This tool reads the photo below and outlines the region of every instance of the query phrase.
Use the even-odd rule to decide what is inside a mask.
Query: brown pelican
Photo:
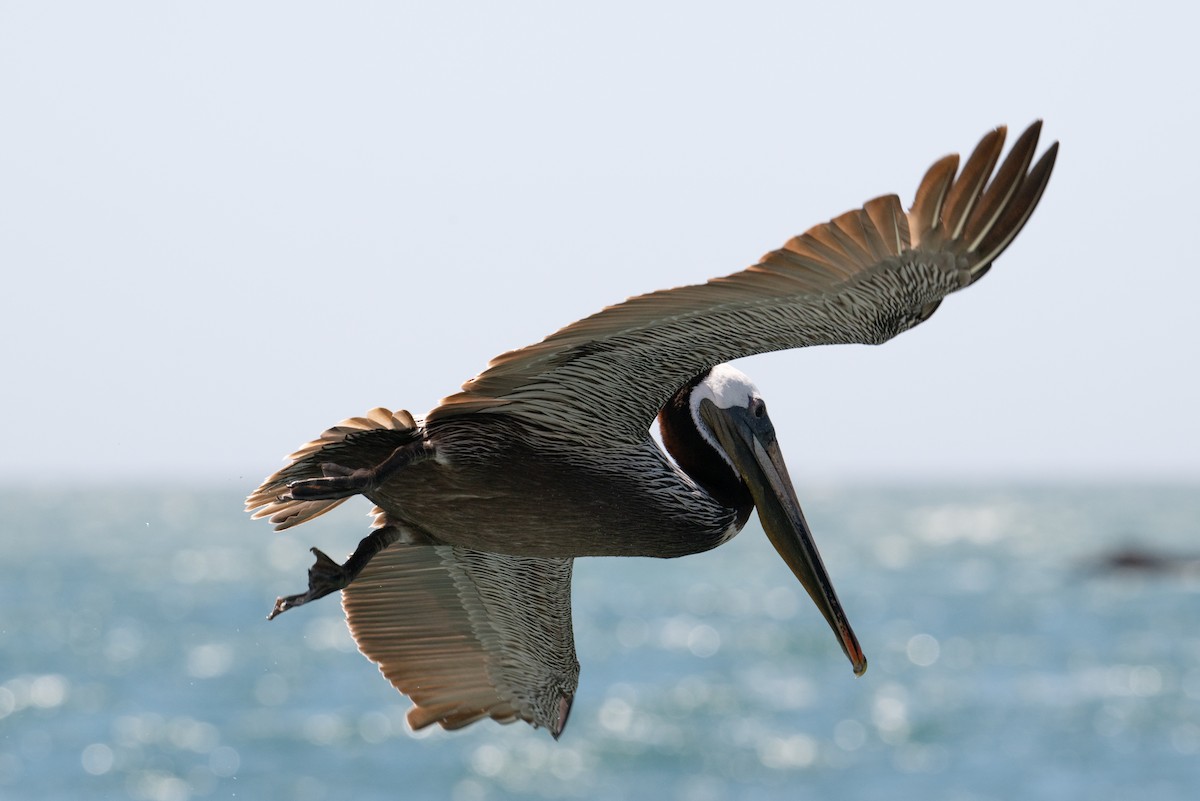
[[[1022,133],[997,170],[1006,130],[998,127],[984,137],[959,173],[956,154],[937,161],[925,175],[907,214],[894,194],[880,197],[792,239],[746,270],[700,284],[640,295],[567,326],[539,343],[503,354],[422,419],[381,408],[340,423],[297,451],[247,499],[246,507],[283,529],[306,522],[360,493],[376,505],[373,529],[343,565],[316,549],[307,592],[277,600],[270,617],[340,589],[351,632],[363,652],[414,705],[407,718],[414,729],[436,723],[453,730],[488,716],[503,723],[521,719],[561,735],[579,679],[571,623],[570,583],[573,558],[583,556],[682,556],[714,548],[737,534],[755,508],[767,535],[830,625],[857,675],[867,662],[842,609],[795,495],[763,399],[747,377],[724,362],[758,352],[834,343],[881,343],[929,318],[945,295],[979,280],[1018,233],[1039,201],[1055,161],[1057,142],[1032,165],[1041,122]],[[657,417],[665,451],[649,432]]]

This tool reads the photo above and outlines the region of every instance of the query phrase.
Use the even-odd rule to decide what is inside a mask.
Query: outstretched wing
[[[956,177],[959,160],[955,154],[933,164],[919,186],[912,208],[905,214],[896,195],[883,196],[804,233],[744,271],[707,282],[635,297],[567,326],[538,344],[503,354],[426,417],[430,426],[453,416],[496,412],[517,416],[549,437],[580,441],[639,441],[666,400],[691,378],[722,362],[761,352],[820,344],[880,343],[930,317],[944,296],[977,280],[1011,242],[1036,207],[1049,178],[1058,149],[1055,142],[1030,169],[1041,126],[1037,121],[1024,132],[993,176],[1006,135],[1003,126],[986,135]]]
[[[287,457],[289,464],[267,478],[245,501],[246,511],[253,511],[252,518],[268,517],[277,530],[284,530],[324,514],[344,502],[345,498],[326,500],[297,500],[286,497],[289,482],[325,476],[321,464],[329,462],[351,469],[374,467],[385,460],[397,448],[415,441],[422,435],[412,415],[403,410],[392,412],[383,408],[376,408],[367,413],[366,417],[349,418],[332,427]]]
[[[565,726],[578,681],[579,669],[573,642],[570,599],[572,559],[515,557],[448,546],[418,546],[395,544],[373,558],[360,575],[343,592],[343,604],[351,631],[361,651],[376,664],[392,684],[415,703],[407,718],[415,730],[434,723],[455,730],[487,716],[505,724],[520,719],[546,728],[557,738]]]

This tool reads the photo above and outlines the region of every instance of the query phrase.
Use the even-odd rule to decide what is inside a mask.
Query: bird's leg
[[[358,576],[374,556],[401,538],[402,532],[396,526],[388,525],[374,531],[362,539],[354,552],[345,563],[340,565],[323,552],[315,547],[311,549],[317,559],[308,572],[309,586],[306,593],[277,598],[268,620],[291,608],[305,604],[346,587]]]
[[[435,452],[432,446],[424,442],[405,444],[397,448],[384,460],[373,467],[352,469],[333,463],[321,463],[324,478],[301,479],[287,483],[289,491],[284,498],[298,500],[330,500],[348,497],[365,492],[377,487],[402,468],[433,457]]]

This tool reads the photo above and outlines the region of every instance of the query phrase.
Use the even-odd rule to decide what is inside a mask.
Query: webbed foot
[[[325,477],[295,480],[287,484],[290,498],[296,500],[334,500],[359,494],[371,487],[376,477],[376,470],[367,468],[351,469],[332,463],[324,463],[320,466]]]
[[[345,588],[356,578],[375,555],[403,537],[401,530],[393,525],[386,525],[373,531],[360,541],[355,551],[344,564],[340,565],[316,547],[310,549],[317,559],[308,572],[309,589],[305,593],[278,598],[267,620],[269,620],[294,607],[299,606]]]
[[[319,549],[311,548],[317,560],[308,572],[309,588],[305,593],[278,598],[267,620],[272,619],[283,612],[317,599],[342,589],[349,584],[354,576],[343,566],[337,563]]]
[[[428,442],[420,441],[399,446],[383,461],[373,466],[354,469],[330,462],[322,463],[320,467],[323,476],[319,478],[298,479],[287,483],[288,493],[282,497],[286,500],[335,500],[366,492],[384,483],[396,472],[409,466],[434,457],[435,449]]]

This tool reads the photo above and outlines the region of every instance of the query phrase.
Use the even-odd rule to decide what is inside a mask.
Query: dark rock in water
[[[1103,554],[1091,563],[1091,567],[1098,572],[1127,574],[1131,573],[1148,574],[1183,574],[1200,575],[1200,555],[1165,552],[1146,547],[1130,545]]]

